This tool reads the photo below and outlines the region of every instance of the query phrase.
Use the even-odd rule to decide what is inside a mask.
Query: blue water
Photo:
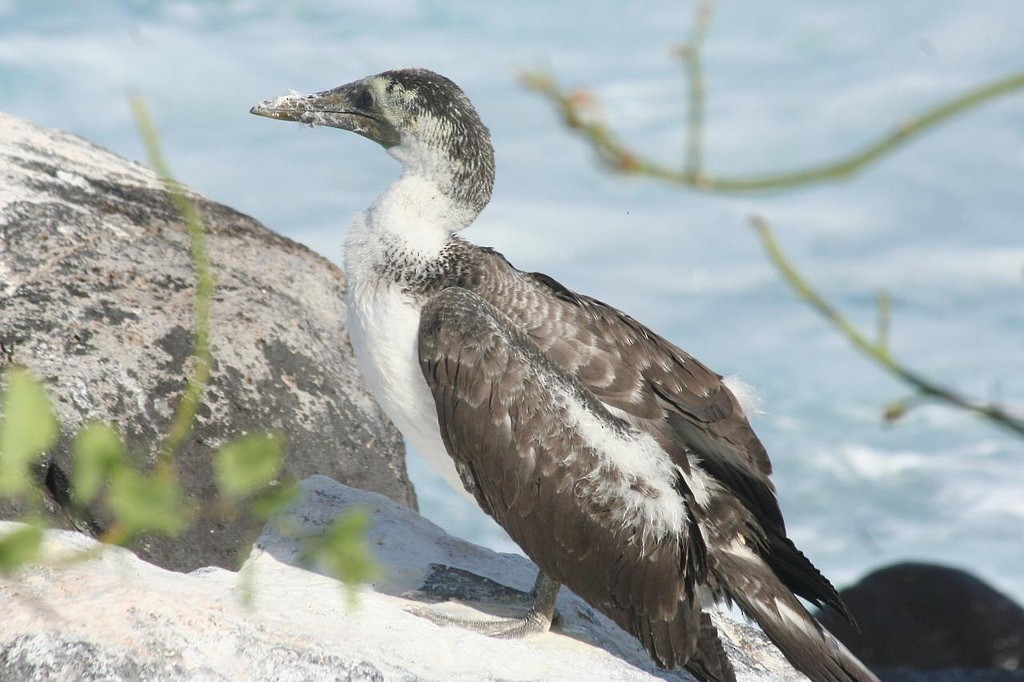
[[[1024,440],[939,405],[917,408],[895,427],[882,425],[881,408],[909,391],[857,354],[779,281],[746,221],[755,212],[774,224],[783,247],[817,285],[857,323],[873,329],[875,291],[893,294],[893,352],[911,367],[980,399],[1002,401],[1024,411],[1024,94],[1005,98],[946,125],[848,182],[768,195],[713,196],[606,174],[543,102],[519,86],[516,74],[528,68],[550,67],[569,85],[591,87],[616,130],[640,150],[668,162],[682,158],[682,71],[669,52],[688,35],[693,6],[679,1],[606,2],[591,0],[497,2],[393,0],[371,2],[135,1],[78,3],[0,0],[0,108],[48,126],[71,130],[131,158],[143,158],[126,99],[134,91],[146,96],[178,178],[338,261],[344,227],[399,171],[394,161],[366,140],[332,130],[311,130],[249,116],[249,105],[291,89],[313,92],[394,66],[424,65],[452,76],[469,93],[494,135],[499,171],[494,200],[467,237],[501,249],[516,265],[552,274],[568,285],[624,308],[723,373],[739,375],[759,391],[765,412],[754,421],[774,460],[781,501],[794,539],[838,584],[903,558],[936,561],[969,569],[1024,602]],[[704,52],[709,92],[705,153],[710,171],[738,175],[793,167],[850,151],[917,110],[974,84],[1024,68],[1024,4],[1018,1],[791,1],[719,3]],[[410,463],[424,513],[455,533],[497,549],[513,549],[502,532],[438,481],[415,456]]]

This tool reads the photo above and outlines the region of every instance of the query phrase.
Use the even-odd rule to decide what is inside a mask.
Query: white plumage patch
[[[720,490],[721,486],[715,479],[707,474],[701,467],[699,457],[689,456],[689,473],[684,472],[680,467],[679,475],[683,477],[694,497],[696,504],[703,508],[707,508],[711,501],[712,493],[716,490]]]
[[[587,444],[597,454],[598,464],[584,479],[590,484],[587,493],[599,506],[621,507],[621,517],[617,520],[623,528],[630,526],[641,529],[643,541],[655,541],[670,535],[682,536],[685,532],[685,503],[673,486],[678,468],[650,434],[628,427],[620,429],[594,413],[568,392],[559,390],[572,422]]]
[[[780,618],[788,624],[791,628],[802,631],[806,637],[812,640],[821,638],[821,635],[813,623],[804,615],[797,611],[783,600],[775,597],[773,601]]]
[[[452,203],[435,183],[421,175],[407,172],[374,201],[369,208],[352,220],[345,244],[345,270],[350,279],[357,278],[362,284],[379,280],[379,269],[387,264],[388,250],[398,248],[405,256],[425,262],[436,258],[454,231],[462,227],[463,211]]]
[[[758,556],[748,547],[742,536],[737,535],[730,540],[729,544],[724,546],[722,550],[742,560],[759,566],[762,562]]]
[[[730,375],[723,378],[723,382],[736,398],[745,414],[750,415],[759,415],[763,414],[763,401],[752,386],[743,381],[736,375]]]

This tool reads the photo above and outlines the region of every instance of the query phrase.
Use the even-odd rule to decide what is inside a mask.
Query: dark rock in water
[[[67,502],[68,436],[89,419],[108,420],[119,426],[134,454],[149,462],[170,423],[190,370],[194,281],[185,225],[151,171],[69,134],[44,129],[0,113],[0,364],[23,363],[47,384],[64,427],[63,438],[40,471],[51,493],[52,512],[61,517]],[[319,473],[415,507],[415,494],[406,475],[401,437],[387,421],[358,378],[345,328],[344,279],[340,270],[321,257],[231,209],[191,193],[204,219],[217,282],[213,306],[212,344],[216,364],[193,431],[178,459],[187,493],[202,501],[214,495],[211,455],[222,443],[247,432],[278,430],[289,440],[285,476],[296,479]],[[181,571],[211,564],[235,568],[260,528],[251,522],[200,520],[183,539],[150,538],[134,549],[149,562]],[[87,531],[103,524],[102,514],[96,508],[63,521]],[[0,517],[15,518],[21,509],[0,505]]]
[[[1024,643],[1024,609],[979,579],[961,570],[923,563],[901,563],[875,571],[840,593],[860,628],[859,633],[842,619],[830,613],[821,614],[818,619],[865,663],[877,670],[899,668],[924,669],[949,669],[940,676],[925,671],[882,674],[883,679],[918,680],[963,680],[1024,679]],[[986,668],[1017,672],[1010,678],[995,672],[965,670]]]
[[[880,669],[875,671],[882,682],[1024,682],[1024,670],[1008,670],[989,668],[943,668],[941,669]]]

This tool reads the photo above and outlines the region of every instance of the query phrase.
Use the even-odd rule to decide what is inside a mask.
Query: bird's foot
[[[419,594],[451,600],[487,603],[507,611],[509,606],[526,605],[530,607],[524,616],[481,620],[461,618],[424,607],[409,609],[410,613],[427,619],[441,626],[455,626],[495,638],[516,639],[544,633],[561,620],[554,607],[560,584],[539,573],[534,589],[529,594],[501,585],[483,577],[459,569],[438,565],[434,565]]]
[[[545,633],[550,630],[553,618],[532,609],[522,617],[478,620],[459,618],[425,608],[415,608],[408,611],[413,614],[427,619],[441,626],[454,626],[491,637],[502,639],[519,639]]]

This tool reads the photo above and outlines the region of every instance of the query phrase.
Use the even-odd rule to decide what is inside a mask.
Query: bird
[[[533,604],[523,617],[461,625],[497,637],[526,637],[549,630],[562,584],[637,638],[659,668],[688,670],[697,679],[723,682],[736,676],[708,611],[721,602],[739,605],[796,668],[817,682],[871,681],[878,679],[809,614],[799,598],[850,617],[834,587],[789,539],[770,475],[772,466],[737,397],[720,375],[623,311],[568,288],[548,275],[516,269],[502,254],[461,237],[490,201],[496,171],[490,134],[464,91],[449,78],[422,68],[393,69],[314,94],[291,93],[255,104],[250,113],[269,118],[351,131],[380,145],[404,167],[399,178],[351,221],[343,246],[348,330],[359,370],[382,408],[407,439],[453,487],[471,496],[510,536],[538,567]]]

